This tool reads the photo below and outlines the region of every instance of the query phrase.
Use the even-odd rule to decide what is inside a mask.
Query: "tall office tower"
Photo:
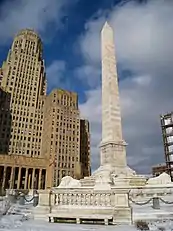
[[[171,180],[173,181],[173,112],[163,115],[160,116],[161,121],[161,125],[163,141],[164,146],[165,160],[167,168],[167,171],[170,176],[171,176]]]
[[[81,174],[80,164],[80,118],[78,106],[78,98],[76,93],[71,92],[59,89],[52,91],[46,98],[44,110],[44,128],[43,132],[42,153],[45,156],[50,155],[52,162],[52,167],[53,175],[52,184],[55,186],[59,185],[61,178],[67,175],[69,175],[75,178],[79,178]]]
[[[9,144],[11,132],[10,126],[11,122],[10,104],[11,95],[3,89],[0,86],[0,154],[2,154],[7,153],[9,148]]]
[[[91,169],[90,152],[90,136],[89,121],[85,120],[86,119],[81,119],[80,122],[80,151],[81,169],[81,177],[83,178],[91,175]]]
[[[3,63],[1,72],[3,75],[1,86],[7,90],[11,95],[10,105],[11,115],[11,120],[8,118],[6,118],[6,122],[8,125],[7,130],[10,129],[11,131],[11,136],[8,149],[8,154],[14,154],[32,156],[39,156],[41,149],[41,141],[43,125],[43,111],[44,97],[46,94],[46,88],[45,71],[44,62],[42,58],[42,44],[41,40],[36,33],[32,30],[26,29],[19,32],[14,39],[12,46],[8,53],[7,60]],[[6,133],[3,134],[6,136]]]

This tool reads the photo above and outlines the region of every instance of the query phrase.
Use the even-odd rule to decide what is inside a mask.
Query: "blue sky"
[[[40,35],[44,44],[44,54],[48,83],[48,93],[54,88],[61,87],[69,90],[76,91],[79,95],[79,105],[81,112],[81,116],[89,119],[91,126],[91,143],[92,165],[93,170],[99,166],[99,150],[98,146],[101,138],[101,100],[100,77],[101,68],[100,63],[100,31],[106,19],[107,19],[113,28],[115,33],[115,42],[117,62],[120,85],[121,104],[123,120],[123,132],[126,142],[129,144],[127,148],[127,157],[129,165],[141,173],[150,173],[152,164],[156,164],[164,161],[164,157],[160,125],[159,114],[173,110],[173,94],[172,89],[173,79],[172,75],[173,71],[173,48],[172,44],[173,30],[173,2],[161,0],[136,1],[96,0],[24,0],[5,0],[0,2],[0,63],[5,59],[15,33],[24,28],[34,28]]]

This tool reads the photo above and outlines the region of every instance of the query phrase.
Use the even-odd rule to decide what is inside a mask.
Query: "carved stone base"
[[[81,180],[80,180],[82,188],[83,187],[94,187],[99,182],[100,186],[102,184],[110,184],[111,187],[116,187],[139,186],[144,186],[146,183],[146,178],[143,176],[137,175],[135,171],[129,168],[128,166],[124,167],[115,167],[108,165],[103,165],[105,166],[101,166],[91,175],[93,176],[85,178]]]

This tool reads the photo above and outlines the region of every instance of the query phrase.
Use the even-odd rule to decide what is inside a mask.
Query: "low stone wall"
[[[109,192],[105,193],[106,192],[91,192],[83,191],[85,192],[77,191],[70,191],[70,192],[66,190],[63,191],[59,190],[55,192],[54,192],[56,196],[55,205],[60,206],[75,206],[73,207],[81,206],[79,207],[83,206],[102,207],[109,207],[113,206],[114,202],[114,198],[112,197],[116,196]]]
[[[113,224],[117,224],[121,223],[126,224],[131,224],[131,210],[128,199],[128,194],[127,190],[120,190],[122,191],[117,190],[113,192],[111,191],[97,191],[85,188],[80,189],[57,189],[47,192],[39,190],[39,205],[35,209],[35,219],[42,219],[51,220],[64,218],[62,219],[76,219],[77,223],[82,222],[85,220],[90,220],[91,222],[95,220],[104,220],[105,224],[111,223]],[[49,213],[45,214],[44,215],[44,211],[49,207]]]
[[[48,221],[54,221],[58,219],[75,219],[78,224],[88,219],[91,221],[98,220],[103,220],[105,224],[131,224],[133,215],[132,204],[142,202],[147,202],[148,200],[155,202],[155,207],[157,210],[156,198],[160,197],[162,199],[166,198],[169,195],[173,195],[173,187],[168,185],[161,186],[147,186],[141,187],[119,188],[111,188],[111,190],[95,190],[91,188],[58,188],[50,190],[39,190],[39,205],[34,209],[35,219],[43,219]]]

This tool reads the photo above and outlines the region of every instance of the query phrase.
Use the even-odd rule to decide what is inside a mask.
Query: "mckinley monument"
[[[122,131],[121,116],[118,81],[114,43],[114,35],[113,30],[110,25],[106,22],[101,32],[101,47],[102,53],[101,57],[102,63],[102,139],[100,145],[100,167],[90,176],[80,180],[76,180],[69,176],[63,177],[60,184],[58,187],[47,190],[38,190],[39,194],[39,204],[34,210],[34,218],[55,221],[55,219],[74,220],[78,223],[88,220],[103,220],[105,224],[131,224],[133,215],[129,200],[129,196],[135,198],[140,195],[142,198],[146,198],[159,195],[167,195],[168,193],[172,193],[173,186],[169,176],[165,173],[158,177],[147,180],[144,176],[137,175],[135,171],[131,169],[127,166],[126,151],[126,143],[123,138]]]

